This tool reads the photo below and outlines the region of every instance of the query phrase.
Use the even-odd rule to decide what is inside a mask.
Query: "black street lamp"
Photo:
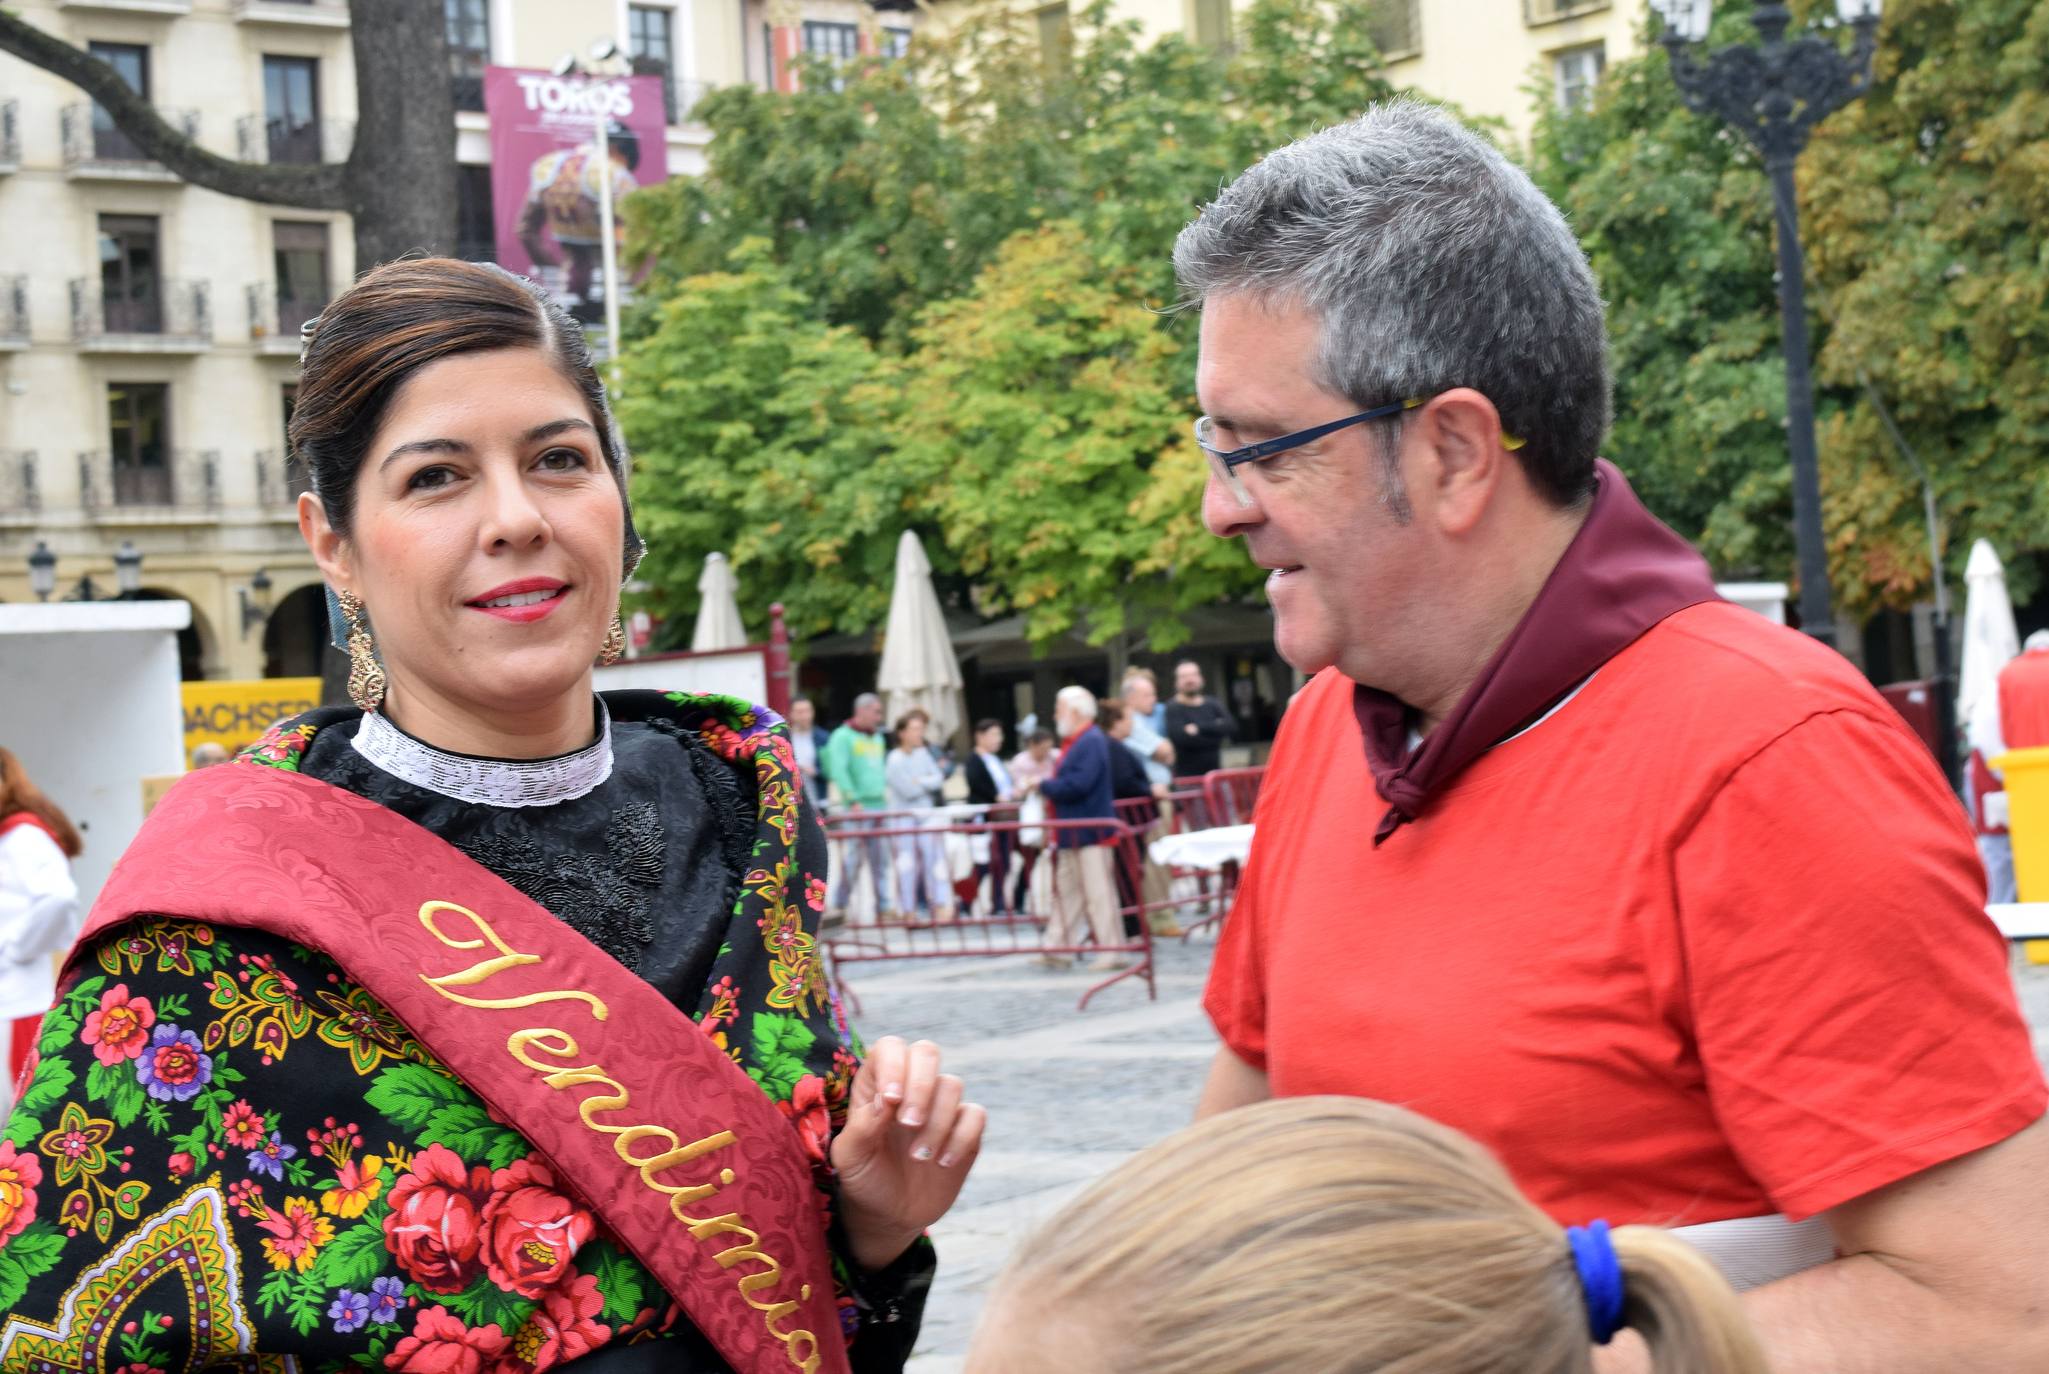
[[[1717,116],[1752,143],[1763,158],[1773,192],[1786,378],[1788,440],[1793,479],[1796,552],[1801,585],[1799,607],[1803,631],[1833,646],[1835,638],[1820,503],[1802,254],[1798,236],[1794,165],[1814,126],[1829,113],[1863,94],[1870,86],[1881,0],[1837,0],[1838,15],[1855,30],[1854,49],[1846,55],[1831,34],[1809,34],[1786,40],[1790,17],[1785,3],[1761,0],[1751,14],[1762,45],[1734,44],[1701,57],[1695,54],[1709,27],[1711,0],[1650,0],[1663,21],[1662,39],[1681,98],[1694,113]]]
[[[39,601],[47,602],[55,587],[55,572],[58,560],[45,541],[38,540],[34,549],[27,557],[32,591]]]

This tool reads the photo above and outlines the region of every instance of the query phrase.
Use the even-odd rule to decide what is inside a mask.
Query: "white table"
[[[2049,939],[2049,903],[1989,904],[1987,911],[2003,935],[2010,940]]]
[[[1207,829],[1165,836],[1152,843],[1148,851],[1155,863],[1171,868],[1217,871],[1232,863],[1242,865],[1249,855],[1254,831],[1252,824]]]

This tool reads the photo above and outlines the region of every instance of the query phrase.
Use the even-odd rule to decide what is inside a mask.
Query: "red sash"
[[[167,915],[270,932],[331,956],[507,1122],[513,1123],[661,1283],[738,1374],[843,1373],[848,1369],[814,1183],[789,1124],[748,1076],[663,996],[533,901],[425,829],[364,798],[295,772],[241,765],[191,773],[164,797],[103,888],[79,943],[140,915]]]

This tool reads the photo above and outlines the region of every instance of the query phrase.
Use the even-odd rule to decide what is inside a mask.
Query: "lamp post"
[[[270,609],[270,595],[273,583],[265,568],[259,567],[252,576],[249,587],[238,589],[239,610],[242,636],[245,640],[253,628],[266,622]]]
[[[620,326],[613,199],[613,174],[609,143],[610,102],[606,99],[591,102],[600,180],[599,213],[604,296],[608,381],[616,381]],[[621,55],[615,41],[602,38],[593,44],[588,60],[568,53],[559,59],[554,70],[559,77],[577,76],[585,82],[617,79],[631,74],[631,66]]]
[[[1788,41],[1789,11],[1779,0],[1759,0],[1751,15],[1762,44],[1735,44],[1702,56],[1696,54],[1709,29],[1712,0],[1650,0],[1663,21],[1662,39],[1682,101],[1695,113],[1716,116],[1745,137],[1762,155],[1773,193],[1786,379],[1788,443],[1792,470],[1797,563],[1801,582],[1799,605],[1803,631],[1833,646],[1835,637],[1820,505],[1802,255],[1798,234],[1794,165],[1814,126],[1828,114],[1864,93],[1870,86],[1881,0],[1837,0],[1838,15],[1855,31],[1854,49],[1846,55],[1831,34],[1806,34]]]
[[[131,541],[124,540],[118,548],[113,558],[116,574],[118,599],[132,599],[139,590],[143,557]]]
[[[39,601],[47,602],[55,587],[55,571],[58,557],[48,548],[46,541],[38,540],[34,549],[27,557],[31,589]]]

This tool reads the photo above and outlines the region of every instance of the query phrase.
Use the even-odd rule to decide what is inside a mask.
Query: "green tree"
[[[706,175],[636,192],[632,252],[653,260],[647,306],[631,324],[621,421],[644,459],[636,496],[660,551],[644,574],[674,610],[694,604],[695,568],[708,550],[726,549],[747,586],[771,586],[802,614],[798,631],[871,629],[880,621],[898,531],[914,525],[956,599],[986,612],[1023,608],[1037,640],[1072,629],[1099,640],[1139,625],[1158,648],[1181,636],[1176,610],[1255,588],[1251,568],[1200,529],[1201,461],[1185,431],[1193,411],[1193,329],[1156,312],[1172,302],[1171,241],[1223,181],[1271,145],[1350,115],[1388,93],[1363,21],[1369,1],[1257,0],[1228,55],[1169,38],[1148,46],[1100,0],[1076,15],[1069,45],[1049,61],[1030,18],[997,3],[972,6],[954,26],[928,26],[911,61],[834,73],[808,66],[800,94],[723,91],[699,107],[714,131]],[[807,342],[786,358],[771,335],[780,328]]]
[[[645,315],[643,340],[623,358],[617,419],[634,446],[633,490],[636,518],[650,546],[639,576],[653,588],[650,605],[680,628],[697,605],[696,585],[706,552],[725,550],[745,591],[773,589],[798,637],[878,624],[886,613],[896,536],[905,525],[904,491],[884,443],[893,400],[885,363],[856,331],[817,320],[810,300],[768,256],[766,243],[743,242],[727,270],[686,279]]]
[[[2032,595],[2040,574],[2030,555],[2049,547],[2041,515],[2049,506],[2049,372],[2039,364],[2049,340],[2049,259],[2040,251],[2049,225],[2049,11],[2023,0],[1897,0],[1887,7],[1872,90],[1821,125],[1800,163],[1801,222],[1814,320],[1824,515],[1836,605],[1854,617],[1926,596],[1931,572],[1917,479],[1885,434],[1872,395],[1887,405],[1934,479],[1954,578],[1974,537],[1988,536],[2007,557],[2016,598]],[[1733,134],[1680,108],[1662,50],[1612,67],[1590,111],[1544,117],[1535,144],[1534,172],[1571,217],[1606,291],[1616,372],[1616,422],[1609,450],[1661,515],[1699,543],[1721,572],[1789,575],[1792,564],[1781,345],[1772,273],[1769,195],[1755,155]],[[1718,6],[1714,44],[1749,39],[1748,6]]]
[[[1073,631],[1098,642],[1143,623],[1155,646],[1172,645],[1178,629],[1172,614],[1223,589],[1244,591],[1253,580],[1241,554],[1230,550],[1236,585],[1133,576],[1138,565],[1155,554],[1160,534],[1138,515],[1159,457],[1179,447],[1193,448],[1185,398],[1172,366],[1177,345],[1136,298],[1139,269],[1100,262],[1079,224],[1060,222],[1012,236],[965,297],[933,307],[915,334],[916,350],[905,360],[903,402],[891,439],[915,509],[930,518],[977,586],[984,612],[1022,611],[1035,642]]]

